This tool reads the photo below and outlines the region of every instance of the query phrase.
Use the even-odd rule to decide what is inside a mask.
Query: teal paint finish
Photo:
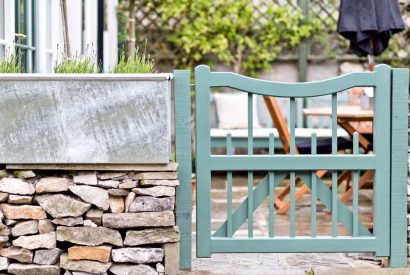
[[[358,190],[359,172],[360,171],[357,170],[353,171],[353,233],[352,231],[353,237],[357,237],[358,235],[358,225],[359,221],[358,208]],[[354,156],[359,154],[359,147],[358,134],[356,131],[353,136],[353,152]]]
[[[311,237],[316,237],[317,231],[317,211],[316,207],[317,201],[317,179],[316,172],[312,171],[311,174]],[[312,155],[316,155],[317,153],[317,138],[316,133],[313,133],[312,136],[311,141]]]
[[[174,73],[174,89],[175,131],[175,142],[176,162],[179,164],[178,169],[178,179],[180,184],[176,190],[176,221],[180,231],[180,269],[190,269],[192,260],[191,252],[192,248],[192,187],[191,182],[192,172],[191,131],[191,106],[190,83],[190,71],[176,70]]]
[[[251,170],[255,171],[278,170],[285,170],[289,171],[290,168],[297,171],[316,170],[372,170],[376,169],[378,165],[377,162],[380,159],[373,155],[364,155],[354,156],[345,154],[336,156],[328,155],[296,155],[292,156],[288,155],[280,155],[270,156],[266,155],[244,156],[240,155],[228,156],[214,155],[210,157],[210,169],[213,171],[225,171],[229,170],[236,171],[244,171]]]
[[[378,65],[375,72],[358,72],[322,81],[307,83],[284,83],[259,80],[232,73],[220,72],[211,72],[207,66],[200,65],[196,69],[196,123],[197,145],[197,202],[197,257],[210,257],[212,253],[223,252],[374,252],[379,256],[391,256],[393,266],[402,266],[403,259],[407,254],[405,250],[406,224],[405,205],[406,195],[407,117],[407,105],[408,71],[392,69],[385,65]],[[337,120],[337,93],[353,87],[375,87],[374,154],[359,154],[358,135],[354,135],[354,154],[338,155],[336,134]],[[318,156],[314,148],[311,155],[295,155],[295,144],[294,129],[296,120],[295,104],[297,99],[325,95],[332,95],[332,154]],[[212,87],[227,87],[248,93],[248,137],[211,139],[210,134],[210,91]],[[291,155],[272,154],[279,139],[254,139],[252,129],[252,100],[253,94],[290,98],[290,110],[289,123],[291,139]],[[212,171],[224,171],[228,173],[228,193],[232,185],[229,174],[236,171],[244,171],[248,173],[248,197],[234,211],[228,201],[228,218],[211,237],[211,210],[210,205],[211,175]],[[273,202],[274,188],[290,175],[291,183],[290,237],[275,237],[273,228],[275,217]],[[311,236],[300,237],[295,234],[295,185],[296,175],[312,190],[312,223]],[[374,174],[374,231],[373,235],[358,219],[358,189],[359,171],[372,170]],[[350,171],[353,175],[353,210],[348,209],[337,197],[337,175],[342,171]],[[269,223],[268,236],[261,238],[253,237],[253,212],[269,197]],[[332,212],[332,233],[328,236],[316,236],[316,202],[317,198]],[[230,150],[227,155],[211,155],[211,147],[248,147],[248,155],[231,155]],[[314,174],[319,170],[332,170],[332,189]],[[248,238],[230,237],[248,220]],[[253,187],[253,171],[264,171],[268,174],[259,184]],[[337,222],[342,223],[352,236],[342,237],[337,235]],[[269,148],[269,155],[253,155],[253,149],[260,147]],[[316,148],[316,135],[311,137],[312,147]],[[232,193],[227,197],[232,201]]]
[[[390,267],[407,267],[407,224],[406,219],[407,211],[407,168],[408,170],[407,162],[408,118],[407,114],[408,110],[408,99],[409,73],[409,69],[392,69],[392,97],[391,135],[392,143],[391,150],[391,217],[390,228],[391,232],[390,239]]]
[[[275,187],[274,176],[274,171],[270,171],[268,175],[268,179],[269,205],[269,227],[268,229],[269,233],[269,237],[274,237],[274,219],[275,215],[274,198],[275,194],[274,191]],[[274,155],[274,135],[271,133],[269,136],[269,155]]]
[[[196,194],[201,194],[196,197],[197,207],[197,211],[196,215],[197,219],[196,223],[197,243],[197,257],[210,257],[211,253],[211,206],[210,202],[211,190],[210,148],[210,91],[210,83],[211,75],[208,66],[198,66],[195,70],[195,87],[196,91],[195,95],[196,113],[196,175],[197,179],[196,190]]]
[[[232,172],[228,170],[227,175],[227,237],[232,237],[232,187]],[[228,133],[227,138],[227,145],[226,149],[227,151],[227,155],[231,155],[232,153],[232,138],[230,133]]]
[[[276,252],[281,253],[304,252],[308,253],[313,252],[328,252],[332,253],[341,252],[349,252],[353,251],[358,252],[370,252],[375,250],[376,242],[374,237],[363,237],[359,238],[347,237],[340,237],[336,238],[322,237],[313,238],[307,237],[297,237],[293,238],[287,237],[276,237],[272,239],[264,238],[245,239],[237,238],[232,239],[224,238],[212,238],[212,245],[214,252],[221,253],[237,252],[246,253],[253,253],[257,252],[262,253]]]

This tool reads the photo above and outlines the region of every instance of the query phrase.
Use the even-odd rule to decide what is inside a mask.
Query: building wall
[[[33,26],[34,39],[33,44],[35,51],[33,60],[34,64],[33,72],[44,73],[48,73],[52,72],[56,62],[63,57],[64,46],[60,0],[48,0],[38,1],[26,0],[26,3],[31,4],[34,16],[30,21]],[[68,31],[72,56],[83,54],[96,55],[97,45],[97,8],[98,0],[69,0],[67,4]],[[109,68],[116,64],[117,60],[117,25],[116,8],[118,0],[105,0],[105,19],[104,42],[104,70],[109,72]],[[3,58],[6,52],[10,53],[14,51],[15,33],[15,10],[16,8],[14,0],[0,0],[0,59]]]

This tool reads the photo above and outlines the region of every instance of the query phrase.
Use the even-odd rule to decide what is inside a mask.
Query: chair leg
[[[360,178],[358,184],[358,189],[359,189],[364,186],[364,185],[371,176],[372,176],[373,172],[371,171],[366,171]],[[353,195],[353,189],[354,188],[350,187],[347,192],[344,193],[341,199],[341,202],[344,203],[345,203],[350,200]]]
[[[278,209],[276,213],[279,214],[283,214],[287,212],[287,211],[290,207],[290,199],[283,203],[283,199],[281,200],[280,201],[279,194],[277,199],[282,205],[283,206],[276,205],[276,201],[275,199],[275,204]],[[296,192],[295,197],[295,201],[298,201],[303,195],[309,191],[309,188],[304,183],[303,186]],[[338,185],[346,179],[350,174],[349,172],[345,171],[338,178]],[[321,171],[317,171],[316,176],[317,174],[318,178],[322,178],[327,172],[326,170],[319,170]],[[290,185],[289,183],[281,193],[288,188],[289,188],[290,191]],[[297,183],[301,182],[299,177],[298,179],[297,177],[296,182]]]
[[[295,202],[300,199],[303,195],[309,191],[309,190],[308,186],[304,184],[296,193],[295,196]],[[283,204],[283,206],[278,209],[276,213],[279,214],[283,214],[287,212],[287,211],[290,207],[290,199]]]

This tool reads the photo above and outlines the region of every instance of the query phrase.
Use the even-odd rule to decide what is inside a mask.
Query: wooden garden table
[[[355,126],[352,122],[373,122],[373,110],[363,110],[358,106],[337,106],[337,122],[339,126],[345,130],[352,137],[355,132],[357,132],[359,137],[359,143],[360,147],[364,149],[365,153],[370,151],[369,145],[370,147],[371,142],[362,135],[368,133],[372,133],[372,128],[359,128]],[[332,112],[331,108],[325,107],[321,108],[309,108],[303,109],[303,113],[307,116],[321,116],[330,117],[332,116]],[[366,171],[359,179],[358,187],[361,188],[367,181],[372,175],[372,171]],[[353,195],[353,190],[351,186],[343,195],[340,200],[344,202],[348,201]]]

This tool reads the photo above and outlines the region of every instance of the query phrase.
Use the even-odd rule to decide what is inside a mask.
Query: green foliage
[[[95,73],[96,65],[95,59],[94,59],[93,55],[87,54],[83,55],[76,55],[72,58],[68,58],[64,57],[59,63],[58,60],[54,68],[55,73],[72,73],[77,74],[81,73],[88,74]]]
[[[21,59],[21,55],[19,52],[17,55],[14,53],[8,54],[7,51],[3,59],[1,60],[0,65],[0,73],[21,73],[23,69],[22,66]]]
[[[182,0],[178,1],[170,0],[161,1],[146,1],[147,8],[151,5],[155,5],[156,10],[161,16],[162,26],[168,30],[166,38],[171,47],[179,49],[178,56],[173,57],[174,65],[182,67],[191,67],[199,63],[206,61],[214,60],[233,67],[235,71],[253,74],[260,70],[270,68],[271,63],[286,48],[297,46],[303,40],[321,29],[320,20],[303,16],[300,10],[288,5],[280,6],[272,1],[260,0],[256,5],[253,0]]]
[[[124,53],[122,52],[118,63],[112,70],[113,73],[153,73],[155,70],[155,64],[154,60],[149,59],[149,55],[148,57],[145,50],[144,53],[140,54],[138,48],[136,48],[134,57],[126,57]]]

